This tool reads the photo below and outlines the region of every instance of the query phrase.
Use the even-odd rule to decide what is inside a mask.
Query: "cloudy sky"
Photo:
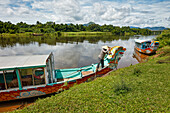
[[[86,23],[91,22],[91,21],[101,25],[106,24],[110,24],[118,26],[128,26],[145,27],[149,27],[162,26],[170,28],[170,0],[0,0],[0,20],[3,21],[11,21],[12,23],[25,22],[29,24],[35,24],[37,20],[38,21],[45,23],[48,21],[52,21],[60,24],[61,23],[85,24]]]

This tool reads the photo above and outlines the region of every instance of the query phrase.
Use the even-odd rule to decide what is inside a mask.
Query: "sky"
[[[0,0],[0,20],[4,22],[9,21],[15,24],[22,21],[28,24],[36,24],[37,21],[44,23],[51,21],[60,24],[62,23],[67,24],[71,23],[76,24],[86,24],[90,22],[95,22],[96,24],[105,25],[103,24],[109,25],[120,26],[124,26],[147,27],[158,27],[162,26],[165,27],[170,28],[170,0]]]

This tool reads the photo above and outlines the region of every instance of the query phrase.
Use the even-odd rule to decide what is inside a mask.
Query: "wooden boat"
[[[139,39],[135,39],[135,49],[140,52],[142,53],[149,54],[155,53],[159,46],[159,41],[144,40]]]
[[[41,33],[34,33],[31,35],[36,36],[43,36],[43,34]]]
[[[43,95],[50,94],[64,90],[69,89],[67,88],[72,87],[75,83],[78,84],[88,81],[88,80],[92,80],[96,77],[98,77],[103,75],[113,70],[117,67],[119,61],[123,55],[123,54],[126,49],[122,47],[118,46],[116,46],[111,48],[110,52],[111,54],[106,57],[104,61],[105,63],[105,67],[101,69],[101,67],[96,73],[96,68],[97,64],[94,64],[87,66],[79,68],[59,69],[55,69],[54,66],[54,61],[53,54],[45,55],[23,56],[18,56],[0,57],[0,101],[7,101],[11,100],[20,99]]]

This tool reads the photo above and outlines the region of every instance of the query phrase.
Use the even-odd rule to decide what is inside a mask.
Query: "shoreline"
[[[136,34],[120,35],[115,35],[110,32],[90,32],[87,31],[83,32],[62,32],[46,33],[35,33],[31,32],[19,33],[9,34],[11,33],[2,33],[1,32],[0,37],[5,37],[3,38],[8,37],[6,38],[11,37],[50,37],[48,36],[57,37],[77,37],[81,36],[79,37],[88,36],[93,36],[91,37],[95,36],[93,37],[98,36],[137,36]],[[150,36],[148,35],[142,35],[145,36]]]

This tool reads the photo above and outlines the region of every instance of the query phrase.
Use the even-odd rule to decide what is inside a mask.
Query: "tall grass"
[[[99,36],[108,35],[112,35],[111,32],[56,32],[52,33],[44,33],[43,36],[48,37],[58,37],[63,36],[61,37],[66,36]],[[10,37],[33,37],[33,33],[31,32],[27,32],[25,33],[14,33],[16,34],[4,33],[0,34],[0,36],[5,38],[5,37],[9,38]],[[36,37],[38,37],[37,35]]]
[[[78,36],[91,35],[112,35],[112,33],[110,32],[63,32],[61,33],[65,36],[76,36],[74,35]]]

